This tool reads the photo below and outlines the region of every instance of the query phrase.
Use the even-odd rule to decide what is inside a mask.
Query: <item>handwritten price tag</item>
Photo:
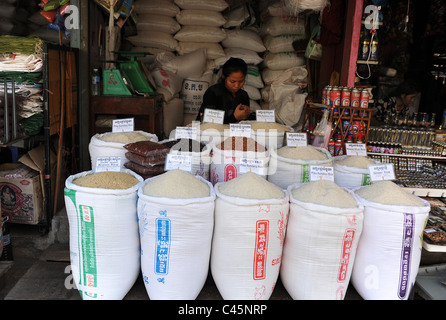
[[[325,180],[335,181],[334,180],[334,171],[333,167],[329,166],[320,166],[310,165],[310,181]]]
[[[252,172],[261,175],[265,174],[264,173],[264,164],[263,160],[259,159],[245,158],[241,158],[240,161],[240,169],[239,167],[240,173]]]
[[[190,139],[195,140],[197,139],[198,131],[198,127],[197,127],[191,126],[193,127],[176,127],[175,132],[175,139]]]
[[[119,119],[113,120],[112,127],[112,132],[130,132],[134,131],[134,118],[129,118],[125,119]]]
[[[390,180],[394,180],[395,178],[394,167],[392,163],[387,163],[389,164],[373,165],[369,166],[369,169],[371,181]]]
[[[251,125],[249,124],[230,124],[230,136],[241,137],[251,138]]]
[[[303,147],[307,146],[307,134],[305,133],[295,133],[287,132],[286,134],[287,142],[287,146],[292,147]]]
[[[121,157],[98,157],[96,160],[96,166],[95,171],[98,172],[104,172],[108,171],[113,172],[120,172],[121,170]]]
[[[165,171],[173,170],[178,169],[188,172],[192,172],[192,156],[190,155],[174,154],[168,154],[166,158],[165,165]]]
[[[223,124],[224,120],[224,116],[225,112],[220,110],[205,108],[203,117],[203,121],[204,123],[206,122],[219,124]]]
[[[256,110],[256,121],[261,122],[275,122],[275,110]]]
[[[350,156],[367,156],[367,154],[366,145],[361,143],[345,143],[346,150],[346,154]]]

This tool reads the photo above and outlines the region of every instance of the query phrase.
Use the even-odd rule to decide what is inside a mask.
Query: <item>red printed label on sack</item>
[[[255,248],[254,255],[253,278],[255,280],[260,280],[265,279],[266,275],[266,266],[268,245],[269,233],[269,220],[258,220],[256,223]]]
[[[352,250],[353,243],[356,230],[350,228],[345,231],[342,245],[342,249],[338,277],[338,282],[343,282],[346,280],[348,271],[349,262]]]
[[[234,164],[229,164],[225,166],[224,173],[224,182],[229,181],[237,177],[237,169]]]

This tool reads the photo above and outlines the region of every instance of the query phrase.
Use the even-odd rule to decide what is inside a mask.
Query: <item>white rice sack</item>
[[[210,168],[212,145],[206,145],[201,151],[197,150],[193,150],[189,151],[185,150],[175,150],[171,149],[170,154],[176,155],[180,155],[191,156],[192,160],[192,164],[191,173],[196,176],[199,176],[208,181],[210,180]]]
[[[260,176],[266,179],[266,175],[268,171],[269,161],[270,154],[266,147],[258,143],[253,138],[239,137],[228,137],[219,144],[213,144],[212,156],[210,168],[210,177],[213,184],[214,185],[219,182],[225,182],[233,179],[242,174],[240,171],[240,164],[243,159],[251,159],[259,162],[255,172]]]
[[[90,140],[89,146],[89,150],[91,161],[92,170],[96,169],[97,157],[120,157],[121,161],[121,168],[124,168],[124,164],[128,161],[124,154],[128,151],[123,146],[129,143],[146,140],[156,142],[158,141],[158,137],[154,134],[149,133],[142,131],[133,131],[135,132],[115,133],[111,132],[93,135]]]
[[[183,9],[196,9],[207,10],[220,11],[220,12],[228,8],[228,5],[225,0],[215,0],[211,1],[203,0],[174,0],[174,3]]]
[[[243,59],[248,65],[256,65],[260,64],[263,60],[264,59],[260,57],[258,53],[252,50],[240,48],[226,48],[224,49],[225,55],[225,57],[215,59],[215,63],[217,67],[222,67],[226,61],[230,59],[231,57]]]
[[[178,43],[171,34],[165,32],[151,31],[143,31],[142,33],[134,36],[127,37],[127,40],[135,46],[146,47],[152,47],[165,50],[166,51],[176,51]]]
[[[228,28],[228,29],[242,26],[247,24],[251,21],[251,22],[255,22],[255,16],[254,18],[253,13],[252,11],[247,4],[242,4],[242,5],[232,8],[231,8],[226,12],[225,13],[225,17],[227,21],[223,26],[224,28]]]
[[[211,84],[212,80],[212,71],[206,71],[200,76],[192,77],[188,77],[184,79],[180,95],[184,102],[184,113],[189,114],[197,114],[201,106],[203,100],[203,96],[206,91]]]
[[[140,273],[140,248],[137,215],[137,190],[144,179],[127,169],[123,169],[121,173],[126,173],[136,178],[138,183],[128,189],[116,189],[94,188],[73,184],[73,180],[95,173],[92,171],[84,172],[68,177],[65,183],[64,199],[69,225],[69,237],[71,269],[76,286],[84,300],[120,300],[124,298],[134,284]]]
[[[134,11],[137,15],[144,14],[152,14],[166,16],[175,17],[179,13],[180,9],[176,4],[170,1],[158,0],[152,0],[148,1],[135,1],[135,6]]]
[[[161,67],[156,67],[150,72],[155,82],[157,87],[158,92],[160,88],[164,90],[169,94],[167,98],[165,94],[165,101],[169,101],[177,94],[181,91],[181,89],[183,78],[182,78],[174,72],[173,72]]]
[[[182,126],[183,120],[184,107],[184,103],[183,99],[177,98],[173,98],[172,100],[163,103],[163,128],[165,136],[169,136],[170,132],[178,126]]]
[[[185,42],[197,42],[214,43],[218,43],[222,41],[226,38],[226,34],[225,30],[219,27],[197,26],[188,25],[182,27],[180,31],[175,34],[174,39]]]
[[[356,258],[351,280],[354,287],[364,300],[407,300],[414,286],[420,263],[422,250],[422,238],[424,227],[430,211],[430,204],[426,201],[411,194],[391,181],[380,181],[354,190],[364,207],[364,223],[363,230],[356,254]],[[373,199],[374,201],[366,200],[365,198]]]
[[[269,122],[247,121],[242,121],[239,123],[246,124],[250,124],[252,131],[252,138],[259,143],[267,148],[268,150],[280,148],[283,146],[286,132],[293,132],[294,130],[292,127],[286,126],[276,122]]]
[[[279,34],[281,35],[273,36],[266,36],[264,40],[264,43],[267,50],[272,53],[289,52],[294,51],[293,42],[297,40],[305,39],[305,35],[293,34]]]
[[[284,146],[276,150],[274,149],[270,149],[271,154],[267,180],[283,189],[287,189],[291,184],[309,182],[309,170],[310,165],[328,166],[332,166],[332,157],[326,149],[311,146],[303,147],[292,147]]]
[[[267,12],[270,16],[277,17],[295,16],[296,14],[295,10],[289,5],[288,1],[276,1],[271,3],[270,3],[267,8]]]
[[[220,44],[221,43],[210,42],[212,43],[198,42],[189,42],[179,41],[177,51],[179,55],[182,55],[190,53],[199,49],[204,48],[206,49],[206,56],[208,60],[211,59],[215,59],[220,58],[225,56],[224,50]]]
[[[296,52],[281,52],[279,53],[267,53],[265,57],[263,62],[266,67],[272,70],[279,70],[288,69],[293,67],[305,65],[305,58],[298,56]]]
[[[377,161],[366,157],[352,156],[348,156],[344,155],[342,156],[337,156],[333,158],[334,180],[339,186],[347,188],[354,188],[371,184],[370,176],[369,172],[368,165],[374,165],[380,163]]]
[[[356,251],[362,230],[363,214],[364,207],[357,200],[352,192],[337,186],[334,182],[326,180],[317,181],[290,185],[288,189],[290,200],[290,213],[283,252],[280,274],[283,285],[292,298],[297,300],[344,300],[354,264]]]
[[[260,100],[261,98],[260,90],[257,88],[246,84],[241,88],[246,91],[250,99],[255,100]]]
[[[148,296],[152,300],[194,300],[203,288],[208,274],[214,222],[215,193],[212,185],[201,177],[196,177],[186,172],[179,170],[173,170],[146,180],[138,191],[138,204],[137,208],[141,243],[141,267],[142,275]],[[143,192],[146,184],[153,182],[155,189],[163,195],[173,195],[169,197],[148,195]],[[207,187],[207,195],[193,198],[191,192],[196,192],[197,188],[201,190],[203,185]],[[205,195],[201,192],[194,195]]]
[[[247,74],[245,80],[245,84],[256,88],[260,89],[264,87],[264,84],[262,80],[261,74],[259,70],[258,66],[254,66],[250,65],[247,70]]]
[[[299,19],[296,17],[277,17],[277,16],[269,19],[266,23],[261,25],[261,33],[265,36],[269,35],[274,36],[285,34],[292,34],[305,35],[305,19]]]
[[[257,52],[264,52],[266,49],[260,36],[257,32],[249,29],[241,29],[239,30],[228,30],[226,33],[226,38],[222,42],[222,46],[226,48],[242,48],[250,50]]]
[[[177,14],[176,19],[181,25],[185,26],[189,25],[196,26],[203,26],[220,27],[226,23],[226,19],[224,17],[220,12],[213,10],[191,9],[184,9],[186,10],[181,10],[179,14]]]
[[[211,268],[212,276],[220,293],[225,300],[266,300],[270,298],[278,278],[285,235],[289,208],[289,203],[287,194],[254,173],[246,173],[230,182],[220,183],[215,186],[217,197],[215,204],[215,224],[211,255]],[[231,184],[225,189],[225,184]],[[227,192],[233,194],[228,196]]]
[[[188,77],[197,76],[201,76],[205,70],[207,58],[206,55],[206,48],[201,48],[192,52],[163,61],[162,63],[162,67],[173,72],[183,79]]]
[[[143,34],[148,31],[152,31],[163,32],[169,34],[174,34],[180,30],[181,28],[180,24],[177,22],[175,18],[169,16],[156,14],[142,14],[138,16],[138,21],[136,26],[138,34]]]

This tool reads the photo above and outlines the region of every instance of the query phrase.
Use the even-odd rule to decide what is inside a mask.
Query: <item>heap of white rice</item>
[[[163,197],[175,199],[179,199],[198,198],[210,196],[210,190],[208,185],[193,175],[183,170],[175,169],[162,174],[148,181],[143,188],[143,194],[155,197]]]
[[[364,199],[373,202],[390,205],[415,206],[425,206],[424,202],[416,196],[408,192],[393,182],[389,180],[385,180],[381,181],[374,181],[371,185],[365,186],[355,191],[357,194]]]
[[[140,132],[115,132],[107,134],[98,137],[98,139],[108,142],[113,142],[122,143],[126,144],[141,141],[147,141],[151,139],[151,137]]]
[[[327,155],[315,148],[315,147],[308,145],[309,146],[293,147],[284,146],[278,149],[277,150],[277,154],[285,158],[297,159],[306,160],[322,160],[327,159]]]
[[[106,171],[104,172],[99,172],[85,175],[80,177],[73,180],[73,184],[75,184],[84,187],[94,188],[115,189],[127,189],[135,185],[140,182],[132,175],[127,173],[121,172],[110,172]]]
[[[375,163],[370,159],[366,157],[362,156],[347,156],[343,158],[336,161],[337,164],[346,166],[350,167],[354,167],[363,169],[367,169],[369,165],[374,165]]]
[[[342,188],[332,181],[328,180],[317,180],[302,184],[298,187],[291,190],[293,198],[299,201],[309,203],[341,208],[354,208],[358,207],[357,201],[349,192]]]
[[[219,192],[223,194],[228,196],[245,198],[250,199],[269,199],[284,198],[285,194],[283,190],[268,181],[255,173],[247,172],[233,179],[226,182],[221,183],[218,187]]]

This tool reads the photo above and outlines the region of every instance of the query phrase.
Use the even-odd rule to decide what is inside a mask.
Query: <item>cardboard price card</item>
[[[295,133],[287,132],[286,135],[287,142],[287,146],[292,147],[303,147],[307,146],[307,134],[305,133]]]
[[[165,171],[173,170],[178,169],[191,173],[192,169],[192,156],[190,155],[172,154],[168,154],[166,158],[165,165]]]
[[[104,172],[108,171],[113,172],[120,172],[121,170],[121,157],[98,157],[96,160],[96,165],[95,172]]]
[[[335,181],[334,180],[334,168],[331,166],[322,166],[310,165],[310,181],[325,180]]]
[[[263,160],[259,159],[245,158],[241,158],[240,161],[240,169],[239,167],[240,173],[242,173],[251,172],[262,175],[264,174],[264,164]]]
[[[125,119],[119,119],[113,120],[112,128],[112,132],[130,132],[134,131],[134,118],[129,118]]]
[[[371,181],[390,180],[394,180],[395,178],[394,167],[392,163],[387,163],[389,164],[374,165],[370,165],[369,167],[370,177]]]
[[[275,110],[256,110],[256,121],[261,122],[275,122]]]
[[[220,110],[205,108],[203,117],[203,121],[204,123],[206,122],[219,124],[223,124],[224,120],[224,116],[225,112]]]
[[[190,139],[195,140],[197,139],[198,131],[198,127],[193,126],[191,127],[176,127],[175,132],[175,139]]]
[[[230,136],[241,137],[251,138],[251,125],[249,124],[230,124]]]
[[[367,156],[367,154],[366,145],[362,143],[345,143],[346,153],[347,155],[352,156]]]

